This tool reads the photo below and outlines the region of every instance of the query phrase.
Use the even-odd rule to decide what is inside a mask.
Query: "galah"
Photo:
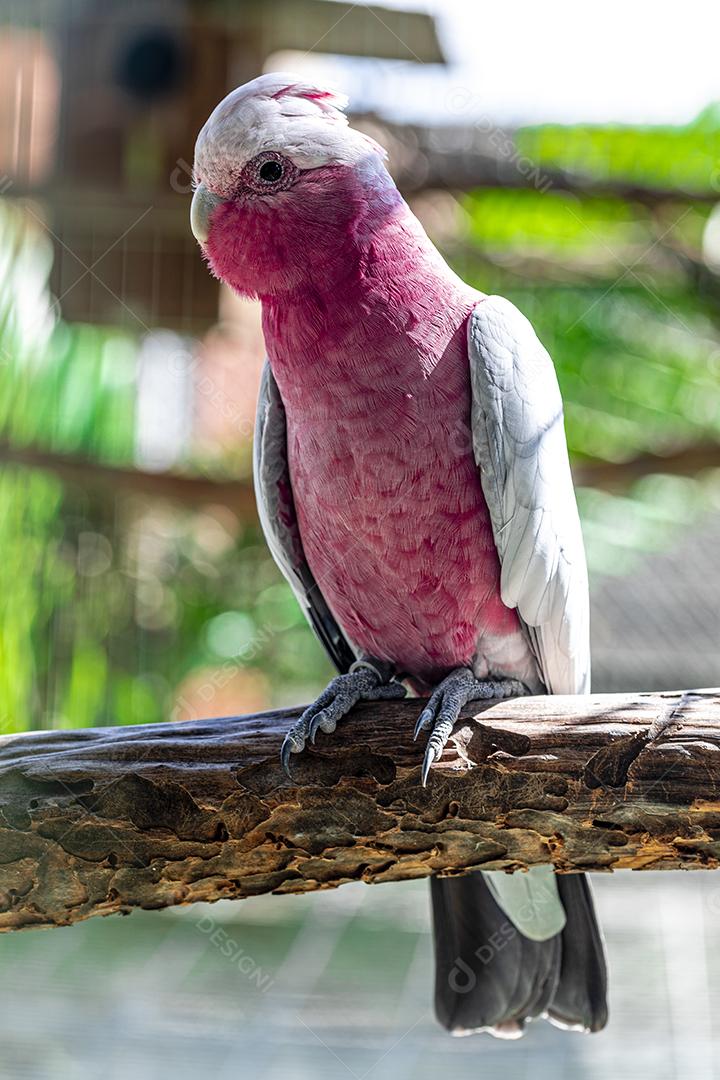
[[[321,732],[329,735],[356,702],[402,697],[408,686],[429,695],[415,732],[430,732],[420,779],[424,784],[466,702],[525,693],[581,693],[589,690],[588,593],[586,565],[564,434],[561,397],[552,363],[526,318],[507,300],[470,289],[446,264],[397,190],[376,142],[347,124],[343,95],[286,73],[262,75],[230,93],[213,111],[196,140],[191,226],[212,272],[238,294],[260,298],[267,358],[260,389],[255,437],[255,481],[261,524],[274,557],[340,673],[287,734],[281,752],[284,766]],[[523,873],[479,873],[431,881],[436,961],[435,1009],[442,1024],[456,1035],[482,1029],[507,1038],[521,1034],[526,1020],[543,1015],[560,1026],[596,1031],[606,1023],[606,968],[602,941],[585,875],[556,876],[549,865]]]

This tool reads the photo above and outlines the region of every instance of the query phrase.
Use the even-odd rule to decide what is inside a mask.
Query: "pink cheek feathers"
[[[322,289],[333,287],[358,265],[358,234],[363,231],[370,233],[382,223],[383,218],[395,216],[404,204],[384,169],[375,187],[367,188],[354,170],[341,166],[327,166],[305,172],[291,188],[268,197],[249,195],[220,204],[210,217],[210,230],[204,253],[213,274],[241,294],[270,299],[303,287]]]

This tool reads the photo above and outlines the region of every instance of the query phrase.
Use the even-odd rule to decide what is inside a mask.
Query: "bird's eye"
[[[264,162],[260,167],[258,174],[261,180],[267,183],[276,183],[283,177],[283,166],[278,160],[270,159]]]
[[[277,151],[271,150],[262,152],[245,165],[237,180],[237,191],[241,197],[243,193],[253,193],[263,196],[273,196],[291,187],[298,178],[299,171],[292,161],[286,158]]]

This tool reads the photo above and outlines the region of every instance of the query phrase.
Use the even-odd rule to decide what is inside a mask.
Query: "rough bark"
[[[286,779],[278,763],[281,737],[298,710],[198,722],[9,735],[0,739],[0,929],[63,925],[94,915],[272,892],[303,892],[357,880],[381,882],[486,869],[516,869],[551,860],[560,871],[718,867],[720,858],[720,689],[680,693],[531,698],[469,707],[424,790],[418,780],[423,747],[411,739],[418,701],[359,706],[332,736],[321,736],[317,747],[293,759],[293,780]]]

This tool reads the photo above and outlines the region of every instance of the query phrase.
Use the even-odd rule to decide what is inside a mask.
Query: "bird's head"
[[[293,74],[265,74],[231,92],[213,111],[197,138],[193,176],[196,186],[191,209],[191,227],[214,274],[242,294],[274,298],[315,282],[329,281],[342,265],[347,266],[349,249],[357,250],[359,239],[402,201],[383,165],[384,152],[371,138],[348,126],[343,95],[310,84]]]

